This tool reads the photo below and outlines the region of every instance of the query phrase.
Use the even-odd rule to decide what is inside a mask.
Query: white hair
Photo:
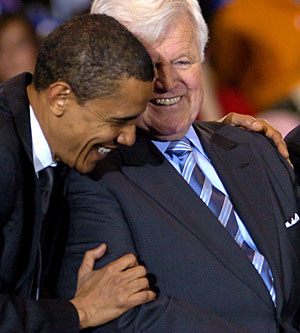
[[[181,19],[183,14],[186,13],[195,27],[198,39],[201,60],[204,60],[204,51],[208,38],[208,29],[201,12],[199,4],[197,0],[94,0],[91,7],[91,13],[98,14],[105,14],[113,17],[123,24],[134,34],[143,41],[151,44],[155,42],[164,35],[164,33],[168,30],[169,26]]]

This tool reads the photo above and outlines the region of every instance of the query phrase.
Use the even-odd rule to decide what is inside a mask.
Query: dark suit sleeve
[[[23,299],[12,295],[0,295],[0,310],[1,314],[0,323],[0,332],[42,332],[46,333],[59,332],[78,332],[78,319],[77,312],[73,305],[69,301],[55,300],[44,300],[36,301]]]
[[[1,158],[0,169],[0,263],[1,270],[0,275],[0,332],[60,332],[63,326],[63,332],[77,332],[79,325],[78,317],[76,309],[70,302],[58,300],[45,300],[37,301],[25,299],[14,295],[14,281],[10,278],[18,273],[12,271],[23,263],[21,258],[18,265],[14,265],[12,262],[16,256],[17,241],[14,247],[10,249],[6,238],[9,232],[8,229],[18,227],[15,231],[15,240],[18,237],[17,232],[21,233],[21,223],[19,228],[18,223],[20,219],[15,210],[15,206],[19,204],[20,196],[19,192],[22,191],[22,187],[18,184],[21,180],[16,169],[15,156],[0,146],[0,154]],[[4,257],[8,257],[11,256],[10,262],[1,263]]]
[[[300,178],[300,125],[299,125],[289,133],[287,135],[285,138],[286,144],[287,142],[288,149],[290,156],[291,162],[293,163],[296,176],[299,182]]]
[[[16,185],[17,178],[14,172],[12,156],[3,151],[0,146],[0,154],[1,158],[0,169],[0,211],[0,223],[1,229],[4,227],[5,223],[9,218],[13,210],[14,204],[16,199],[17,183]]]
[[[85,251],[98,246],[102,241],[108,244],[108,250],[104,257],[97,262],[95,268],[100,268],[126,253],[136,253],[135,241],[132,237],[131,231],[125,218],[122,210],[127,208],[120,206],[116,198],[106,189],[101,185],[101,181],[96,183],[89,179],[72,172],[68,184],[68,197],[71,213],[70,234],[57,290],[60,296],[67,299],[74,294],[76,286],[77,271]],[[247,329],[235,325],[186,301],[167,295],[160,294],[154,302],[137,307],[110,323],[96,329],[96,331],[111,332],[170,332],[174,333],[191,332],[247,332]]]

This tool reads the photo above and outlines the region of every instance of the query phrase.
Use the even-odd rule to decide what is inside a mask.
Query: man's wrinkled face
[[[203,97],[203,84],[200,55],[196,32],[190,20],[187,18],[182,19],[176,24],[169,27],[168,31],[162,39],[155,43],[150,45],[144,43],[153,61],[156,71],[156,77],[154,91],[153,95],[145,111],[137,120],[137,126],[149,133],[153,138],[166,141],[181,138],[187,131],[196,118],[201,108]]]

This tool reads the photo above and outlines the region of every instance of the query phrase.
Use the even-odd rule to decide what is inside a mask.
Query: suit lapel
[[[259,250],[267,259],[271,267],[274,277],[278,278],[282,275],[280,267],[280,248],[276,218],[272,206],[272,200],[270,194],[270,189],[265,177],[248,143],[240,143],[227,139],[226,132],[226,128],[221,129],[211,136],[201,129],[196,127],[198,133],[205,150],[211,160],[229,195],[235,209],[245,225],[255,244]],[[277,307],[281,307],[282,298],[280,294],[282,289],[278,288],[277,297]],[[225,136],[221,136],[224,131]]]
[[[30,123],[29,112],[29,103],[26,91],[26,87],[31,81],[32,76],[28,73],[17,76],[11,80],[7,81],[7,86],[6,91],[9,93],[5,94],[16,125],[16,129],[22,143],[24,147],[28,157],[31,162],[33,161],[32,150],[32,143]]]
[[[208,250],[229,270],[236,276],[243,281],[270,306],[273,306],[270,296],[262,280],[252,265],[229,234],[210,211],[178,173],[150,141],[142,137],[138,137],[134,148],[122,150],[121,153],[127,166],[122,167],[122,172],[151,197],[167,210],[175,219],[197,237]]]

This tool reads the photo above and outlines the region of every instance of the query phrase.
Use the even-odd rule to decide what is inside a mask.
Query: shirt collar
[[[53,160],[50,148],[46,139],[39,123],[36,117],[33,109],[30,104],[30,120],[32,140],[33,163],[36,174],[40,171],[49,166],[54,166],[58,165]]]
[[[193,127],[192,125],[187,132],[185,136],[186,137],[190,140],[199,152],[206,156],[202,145],[200,140]],[[167,149],[170,143],[170,141],[156,141],[154,140],[152,141],[161,152],[164,153]]]

